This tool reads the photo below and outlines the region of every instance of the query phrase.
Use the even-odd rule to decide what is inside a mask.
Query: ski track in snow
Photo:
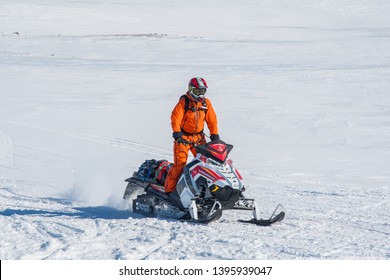
[[[105,137],[95,135],[79,133],[72,132],[63,130],[53,129],[49,129],[42,127],[8,121],[5,122],[15,125],[27,127],[34,130],[38,130],[46,132],[50,134],[56,134],[70,138],[75,138],[80,140],[92,142],[109,146],[118,147],[124,149],[129,149],[136,152],[140,152],[152,156],[172,157],[172,153],[170,150],[162,148],[156,146],[148,145],[132,141],[125,139]]]
[[[189,7],[175,0],[176,9],[142,4],[132,6],[124,0],[103,8],[88,1],[77,3],[58,1],[59,6],[33,4],[20,0],[0,3],[0,14],[0,159],[0,259],[351,259],[390,259],[389,235],[390,177],[388,170],[390,145],[388,83],[390,64],[388,53],[390,31],[386,17],[390,8],[382,1],[348,1],[348,7],[333,8],[332,1],[311,4],[296,0],[283,3],[243,1],[239,8],[229,0],[222,9],[224,21],[214,15],[220,10],[219,1],[202,1],[210,10],[197,25],[196,31],[186,20],[177,24],[171,15],[163,29],[161,15],[187,14]],[[248,184],[247,195],[258,200],[264,216],[268,217],[278,203],[282,203],[286,212],[286,220],[269,228],[237,223],[236,219],[250,219],[251,212],[233,211],[224,213],[220,220],[206,226],[160,218],[143,217],[128,210],[128,202],[121,199],[125,186],[124,180],[146,159],[172,159],[169,118],[171,108],[183,91],[183,80],[195,75],[206,75],[218,112],[221,134],[234,144],[233,158]],[[91,12],[85,15],[88,20],[76,19],[86,5]],[[151,14],[161,20],[144,22]],[[44,20],[37,17],[43,10],[48,17]],[[199,58],[189,64],[189,57]]]

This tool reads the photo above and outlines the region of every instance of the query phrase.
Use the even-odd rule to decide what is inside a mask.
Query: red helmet
[[[204,78],[199,77],[195,77],[190,80],[188,86],[189,89],[188,90],[191,96],[196,100],[200,100],[204,98],[208,87],[207,84],[207,83]]]

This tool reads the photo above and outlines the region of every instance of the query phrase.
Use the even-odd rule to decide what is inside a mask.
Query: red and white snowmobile
[[[281,209],[281,205],[277,206],[271,217],[264,219],[259,218],[259,212],[254,199],[249,199],[244,196],[245,189],[242,176],[234,166],[232,161],[228,156],[233,146],[220,140],[216,140],[203,145],[196,146],[197,156],[185,166],[182,174],[177,184],[176,190],[171,193],[164,193],[164,183],[170,164],[167,160],[146,160],[132,176],[124,181],[128,182],[123,198],[128,200],[136,190],[144,190],[132,202],[133,212],[145,215],[189,220],[195,222],[202,222],[206,223],[220,218],[223,211],[230,209],[249,210],[253,212],[253,218],[248,220],[239,220],[240,222],[251,223],[263,226],[267,226],[284,219],[285,214]]]

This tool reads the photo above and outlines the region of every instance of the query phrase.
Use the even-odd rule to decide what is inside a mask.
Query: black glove
[[[220,140],[219,134],[212,134],[211,133],[210,138],[212,141],[216,140]]]
[[[182,138],[183,134],[182,132],[173,132],[173,135],[172,135],[175,141],[179,143],[180,144],[187,144],[187,141]]]

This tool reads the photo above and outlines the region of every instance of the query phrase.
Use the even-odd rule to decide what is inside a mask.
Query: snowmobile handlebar
[[[180,144],[181,143],[187,145],[191,145],[196,146],[200,144],[198,143],[203,143],[201,144],[205,143],[205,140],[203,139],[199,139],[198,141],[194,142],[189,141],[182,138],[179,139],[181,140],[176,140],[174,141]]]

